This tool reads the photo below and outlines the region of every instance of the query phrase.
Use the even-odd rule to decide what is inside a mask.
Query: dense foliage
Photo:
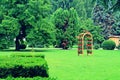
[[[79,18],[75,9],[74,8],[70,8],[70,10],[64,10],[61,8],[60,8],[53,14],[54,18],[53,16],[54,20],[54,22],[56,29],[56,40],[55,45],[59,47],[65,48],[72,47],[76,42],[76,38],[75,38],[79,32]]]
[[[96,4],[93,11],[93,19],[95,24],[100,26],[102,30],[102,33],[100,34],[103,34],[105,39],[108,39],[108,36],[113,35],[117,34],[115,33],[119,31],[119,29],[117,30],[115,29],[119,27],[117,26],[113,27],[113,24],[116,24],[115,20],[116,21],[117,20],[118,22],[118,19],[115,19],[114,16],[118,14],[114,12],[119,11],[120,7],[120,1],[118,0],[94,0],[92,1],[97,3]],[[113,13],[115,13],[115,14],[113,17]]]
[[[92,0],[51,0],[52,6],[53,4],[53,9],[52,10],[53,12],[60,8],[61,8],[65,10],[69,10],[71,8],[77,9],[76,10],[78,14],[80,18],[81,16],[84,20],[84,18],[88,18],[89,17],[90,19],[91,15],[93,4],[90,4]]]
[[[111,11],[109,10],[115,11],[119,11],[120,7],[120,0],[92,0],[92,2],[94,2],[98,4],[103,5],[105,7],[106,11]]]
[[[13,43],[13,39],[17,36],[19,32],[19,28],[20,26],[17,20],[18,19],[12,18],[14,17],[4,16],[4,18],[1,22],[0,27],[0,49],[8,48],[10,45],[11,44]]]
[[[105,39],[108,39],[108,35],[109,37],[112,33],[112,27],[115,21],[114,20],[111,12],[106,12],[104,7],[100,5],[96,5],[93,11],[93,18],[95,25],[99,25],[102,30],[102,33],[100,34],[103,34]]]
[[[16,50],[25,49],[27,45],[31,46],[32,47],[49,47],[49,45],[55,45],[58,47],[67,48],[72,47],[75,43],[76,45],[76,36],[83,31],[86,30],[92,33],[94,41],[94,45],[99,45],[106,39],[108,39],[108,36],[113,35],[119,35],[120,33],[120,26],[119,22],[120,10],[119,12],[120,6],[120,1],[118,0],[20,0],[22,1],[16,0],[1,0],[0,3],[0,49],[10,48],[8,47],[13,46],[16,44]]]
[[[114,49],[116,46],[115,42],[111,40],[105,40],[102,44],[102,48],[106,50],[114,50]]]
[[[94,36],[93,37],[94,44],[101,44],[104,40],[104,35],[100,33],[102,33],[102,29],[98,26],[95,26],[93,21],[91,20],[93,19],[82,20],[81,18],[80,23],[81,21],[80,25],[81,27],[79,32],[84,31],[82,30],[86,30],[90,32],[92,32],[90,33]]]
[[[114,14],[114,18],[116,22],[115,23],[113,26],[112,30],[114,35],[120,35],[120,12],[119,11],[115,13]]]
[[[0,23],[0,35],[1,41],[2,43],[0,44],[1,48],[6,48],[6,44],[10,43],[11,41],[9,40],[12,40],[13,42],[14,37],[16,41],[15,42],[16,46],[16,50],[20,50],[21,49],[20,45],[21,46],[20,42],[27,38],[28,43],[33,45],[32,43],[40,44],[42,45],[46,45],[51,44],[53,40],[50,39],[53,39],[54,25],[46,18],[48,17],[52,7],[51,6],[50,2],[47,0],[24,0],[20,1],[16,0],[1,0],[0,5],[1,3],[0,9],[1,7],[0,14],[0,18],[1,16]],[[8,44],[7,46],[9,46]]]

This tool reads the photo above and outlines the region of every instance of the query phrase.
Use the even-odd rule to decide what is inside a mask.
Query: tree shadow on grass
[[[62,50],[58,48],[33,48],[35,49],[30,48],[28,49],[22,49],[19,51],[14,50],[16,49],[6,49],[0,50],[0,52],[53,52],[55,49]]]

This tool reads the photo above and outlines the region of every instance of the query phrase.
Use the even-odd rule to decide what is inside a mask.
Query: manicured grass
[[[41,54],[41,53],[45,55],[45,60],[46,58],[49,68],[49,73],[50,77],[58,78],[56,79],[59,80],[120,80],[120,50],[94,50],[92,55],[86,56],[86,50],[84,55],[77,56],[77,49],[66,50],[54,49],[48,49],[44,48],[44,49],[35,50],[38,52],[29,52],[29,49],[28,51],[16,52],[9,51],[9,52],[4,51],[0,52],[0,56],[5,55],[10,55],[14,53],[18,53],[23,54],[21,53],[32,54]]]
[[[50,53],[46,53],[46,58],[48,62],[48,64],[50,68],[50,74],[51,76],[55,76],[59,79],[57,80],[120,80],[120,51],[109,51],[99,50],[95,50],[93,55],[89,56],[86,55],[86,54],[78,56],[77,55],[77,50],[71,50],[65,51],[61,50],[57,50],[55,51]]]

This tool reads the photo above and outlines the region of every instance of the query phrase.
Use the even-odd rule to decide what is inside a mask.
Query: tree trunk
[[[19,45],[20,47],[19,38],[17,35],[15,43],[16,46],[15,49],[17,51],[21,50],[20,49]]]

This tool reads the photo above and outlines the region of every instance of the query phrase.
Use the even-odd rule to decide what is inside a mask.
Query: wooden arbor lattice
[[[92,34],[90,32],[87,32],[79,34],[78,39],[78,55],[81,54],[83,54],[84,48],[84,41],[85,35],[87,38],[87,46],[86,44],[87,48],[87,55],[90,54],[92,54],[93,45],[93,41]]]

